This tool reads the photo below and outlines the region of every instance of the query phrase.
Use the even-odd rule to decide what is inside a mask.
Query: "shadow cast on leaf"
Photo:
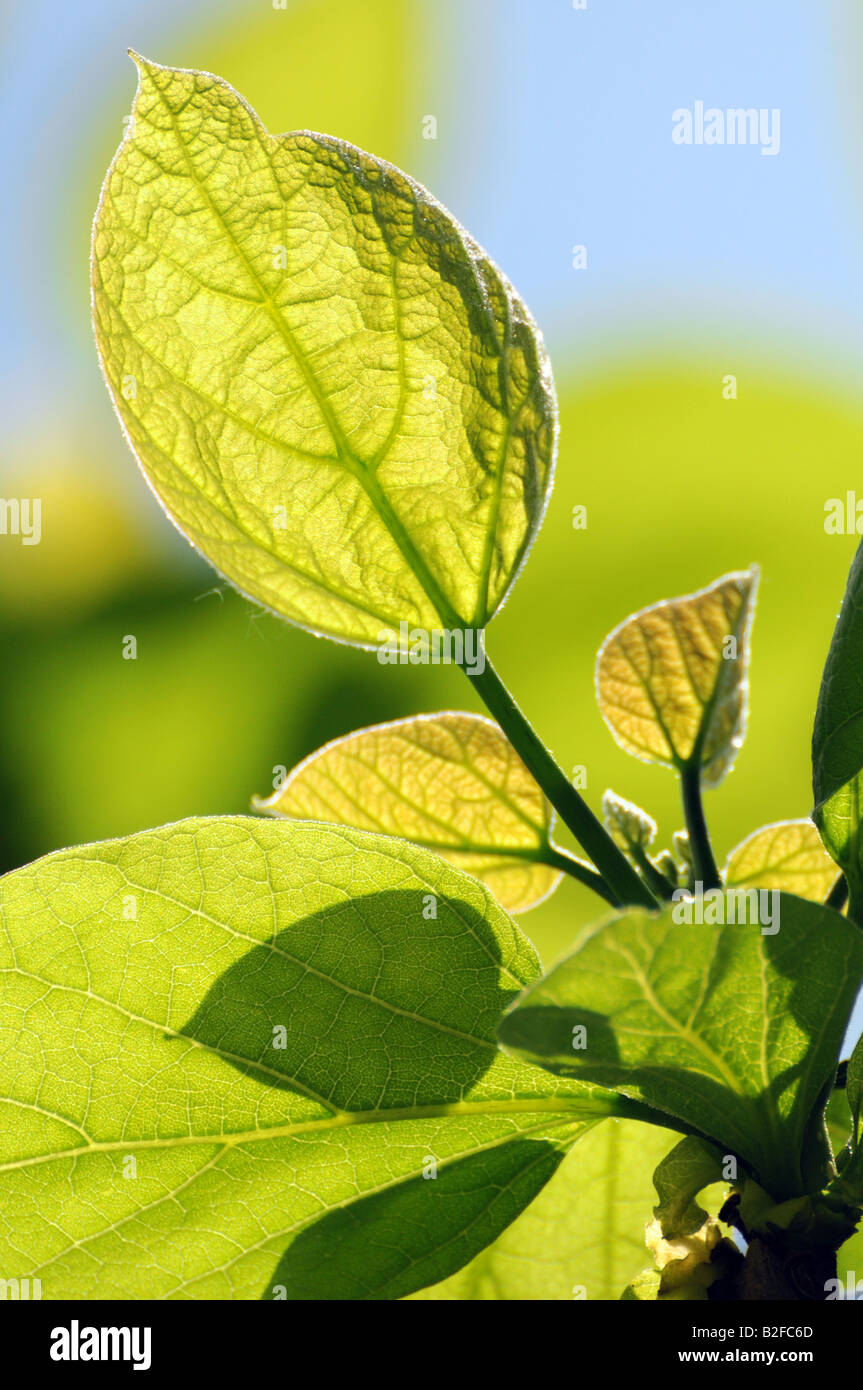
[[[276,1266],[261,1299],[314,1300],[395,1300],[449,1276],[473,1258],[520,1214],[555,1171],[563,1156],[563,1148],[543,1140],[514,1138],[507,1143],[442,1165],[434,1177],[418,1175],[334,1210],[314,1221],[295,1237]]]
[[[518,991],[501,987],[500,945],[492,929],[467,902],[438,898],[436,919],[424,918],[429,895],[404,889],[354,897],[295,921],[266,942],[252,948],[216,979],[181,1033],[222,1055],[226,1061],[265,1084],[312,1093],[327,1104],[348,1111],[444,1104],[459,1100],[495,1060],[497,1022]]]

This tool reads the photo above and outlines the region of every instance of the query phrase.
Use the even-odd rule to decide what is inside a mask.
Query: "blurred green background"
[[[222,583],[168,525],[139,474],[110,409],[90,336],[87,264],[90,219],[136,85],[127,45],[164,64],[211,69],[235,84],[272,130],[305,127],[340,135],[408,169],[452,208],[514,280],[547,334],[562,409],[559,469],[547,521],[511,600],[489,629],[488,650],[522,705],[567,769],[583,764],[593,807],[607,786],[650,809],[666,840],[681,823],[675,778],[618,751],[595,709],[594,654],[605,634],[631,611],[757,561],[763,578],[754,631],[750,733],[733,775],[705,800],[720,857],[760,823],[809,812],[809,744],[815,695],[857,537],[824,534],[824,502],[855,486],[863,445],[859,41],[856,7],[843,3],[599,3],[579,12],[566,0],[294,0],[215,4],[85,0],[15,7],[4,16],[2,177],[10,217],[0,245],[6,312],[0,495],[43,498],[43,539],[38,547],[0,536],[0,867],[8,869],[58,847],[118,835],[190,815],[247,811],[251,794],[270,791],[274,765],[290,766],[323,742],[363,724],[436,708],[478,708],[468,683],[451,669],[381,667],[372,655],[311,638],[259,612]],[[675,148],[670,113],[695,101],[782,109],[782,150],[772,159],[753,148]],[[596,899],[571,881],[522,922],[548,960],[596,913]],[[137,636],[138,660],[122,660],[123,637]],[[587,245],[587,270],[572,268],[574,244]],[[587,506],[587,530],[572,529],[575,505]],[[737,376],[737,400],[722,398],[725,375]],[[437,140],[422,138],[427,114],[438,118]]]

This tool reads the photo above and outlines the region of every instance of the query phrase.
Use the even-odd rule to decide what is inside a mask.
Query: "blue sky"
[[[698,0],[587,0],[587,10],[574,10],[570,0],[442,0],[435,6],[418,5],[439,58],[429,87],[444,119],[429,165],[436,192],[507,270],[544,328],[554,358],[582,369],[646,345],[688,353],[717,346],[794,364],[855,389],[863,372],[863,285],[859,180],[861,115],[855,94],[863,37],[850,0]],[[134,83],[122,55],[128,43],[165,54],[176,25],[266,3],[262,0],[177,5],[163,0],[37,0],[6,18],[0,114],[7,137],[0,148],[0,173],[7,211],[0,236],[6,326],[1,350],[7,432],[50,401],[82,401],[101,388],[81,336],[86,265],[68,258],[66,243],[84,230],[70,223],[76,182],[97,137],[109,156],[121,132],[106,126],[128,108]],[[781,151],[775,159],[749,147],[678,147],[671,140],[671,112],[700,99],[711,105],[781,109]],[[572,270],[571,249],[576,242],[588,246],[588,270]]]

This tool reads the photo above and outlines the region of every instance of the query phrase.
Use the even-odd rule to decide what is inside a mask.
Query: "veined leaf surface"
[[[847,1021],[863,977],[863,937],[854,925],[832,910],[785,894],[779,895],[779,931],[766,936],[759,925],[730,924],[731,895],[718,895],[726,925],[710,925],[717,903],[709,894],[702,901],[705,921],[676,919],[680,903],[655,916],[636,909],[598,928],[578,949],[523,995],[503,1020],[499,1035],[507,1048],[560,1074],[591,1080],[666,1111],[750,1166],[761,1184],[779,1200],[802,1191],[798,1157],[818,1096],[833,1072]]]
[[[655,838],[657,829],[656,822],[648,814],[635,804],[616,795],[609,789],[603,794],[602,805],[605,825],[620,848],[626,851],[634,847],[645,850],[649,848]]]
[[[538,971],[533,948],[480,884],[427,851],[357,830],[241,818],[193,820],[106,843],[57,853],[0,879],[0,1268],[6,1278],[40,1277],[45,1298],[260,1298],[394,1298],[450,1274],[500,1232],[547,1180],[568,1147],[596,1119],[621,1110],[616,1097],[511,1060],[494,1043],[500,1010]]]
[[[825,849],[816,826],[811,820],[801,819],[776,823],[759,828],[732,850],[724,871],[724,879],[728,887],[744,886],[785,891],[819,903],[825,899],[838,877],[835,863]]]
[[[584,1298],[589,1301],[617,1299],[628,1281],[640,1272],[649,1258],[645,1242],[645,1229],[655,1197],[651,1178],[653,1171],[675,1141],[669,1130],[628,1121],[607,1121],[585,1135],[529,1207],[495,1241],[454,1276],[412,1296],[417,1300],[480,1301],[567,1301]]]
[[[707,588],[686,597],[661,602],[630,617],[610,634],[599,652],[595,674],[600,711],[619,745],[635,756],[679,768],[699,766],[705,786],[717,785],[732,765],[746,732],[748,643],[758,572],[754,567],[748,571],[726,575]]]
[[[653,1179],[658,1201],[653,1211],[662,1238],[671,1241],[694,1234],[708,1217],[708,1212],[695,1201],[704,1188],[722,1181],[722,1156],[715,1148],[696,1136],[687,1136],[676,1144],[657,1166]]]
[[[326,745],[297,766],[270,798],[254,800],[255,809],[280,816],[345,824],[393,835],[433,849],[485,882],[505,909],[516,912],[534,906],[554,889],[562,875],[549,864],[551,809],[539,787],[499,727],[489,719],[468,713],[445,712],[401,720],[360,730]]]
[[[445,209],[400,170],[340,140],[304,131],[272,137],[230,85],[207,73],[170,69],[136,58],[140,77],[131,123],[105,181],[94,227],[92,263],[94,323],[105,377],[130,443],[153,489],[180,530],[241,591],[305,628],[353,643],[373,646],[404,622],[425,629],[483,627],[503,601],[539,525],[551,482],[556,444],[556,403],[540,333],[510,284]]]

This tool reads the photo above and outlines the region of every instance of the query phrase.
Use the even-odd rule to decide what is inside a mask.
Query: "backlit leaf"
[[[659,1201],[653,1212],[663,1238],[671,1241],[694,1234],[708,1218],[708,1212],[695,1201],[703,1189],[720,1181],[722,1176],[722,1157],[715,1148],[696,1136],[687,1136],[676,1144],[657,1166],[653,1180]]]
[[[255,809],[280,816],[345,824],[397,836],[433,849],[485,882],[505,908],[515,912],[535,905],[553,890],[562,875],[549,864],[551,810],[542,792],[498,726],[489,719],[467,713],[447,712],[410,718],[364,729],[328,744],[296,767],[269,799],[253,801]]]
[[[863,976],[863,936],[850,922],[830,909],[784,894],[778,896],[778,932],[766,935],[759,924],[710,925],[714,911],[729,919],[732,895],[715,894],[696,901],[706,919],[685,924],[682,902],[654,916],[636,909],[600,927],[541,981],[528,989],[504,1019],[499,1033],[505,1047],[562,1075],[588,1079],[664,1111],[744,1162],[777,1200],[803,1191],[799,1164],[803,1141],[821,1092],[832,1075],[848,1019]]]
[[[628,851],[634,847],[647,850],[655,838],[657,827],[655,821],[637,805],[618,796],[609,790],[603,794],[602,806],[605,825],[620,848]]]
[[[531,1205],[486,1249],[457,1274],[412,1296],[420,1300],[552,1301],[617,1299],[626,1283],[640,1272],[649,1258],[645,1243],[645,1228],[655,1196],[650,1174],[675,1140],[669,1131],[628,1121],[608,1121],[586,1133]]]
[[[862,770],[813,811],[824,846],[831,857],[846,876],[849,888],[849,914],[859,923],[863,906],[863,837],[861,833],[861,808],[863,804],[863,772]]]
[[[754,567],[750,571],[728,574],[698,593],[656,604],[630,617],[608,636],[597,658],[596,683],[600,709],[618,744],[637,757],[679,767],[699,766],[705,785],[717,785],[732,765],[746,732],[748,643],[758,572]]]
[[[538,971],[532,947],[482,886],[428,851],[352,829],[239,818],[192,821],[54,855],[0,879],[0,1265],[4,1278],[39,1277],[45,1298],[261,1298],[395,1298],[452,1273],[520,1213],[585,1127],[620,1108],[614,1096],[512,1061],[495,1047],[500,1010]]]
[[[802,819],[767,825],[752,833],[731,852],[723,875],[728,887],[742,886],[782,890],[813,901],[823,901],[838,878],[836,866],[824,847],[813,821]]]
[[[94,322],[104,373],[119,416],[147,479],[179,529],[238,589],[305,628],[353,643],[374,646],[403,622],[425,630],[483,627],[504,600],[541,520],[551,482],[556,442],[556,407],[548,360],[531,316],[506,279],[433,196],[394,167],[340,140],[304,131],[272,137],[229,84],[206,73],[168,69],[137,58],[140,77],[132,121],[105,181],[94,227],[92,263]]]

